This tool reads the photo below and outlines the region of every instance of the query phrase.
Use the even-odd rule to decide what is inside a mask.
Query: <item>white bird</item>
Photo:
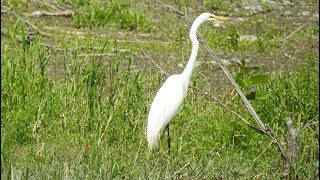
[[[159,141],[161,132],[169,125],[169,121],[178,113],[181,108],[184,98],[187,94],[187,92],[194,67],[198,51],[199,46],[199,42],[196,35],[198,27],[204,22],[212,20],[215,21],[229,21],[230,19],[208,13],[203,13],[197,17],[191,27],[190,32],[190,39],[192,43],[192,50],[190,58],[184,70],[181,74],[176,74],[169,77],[164,83],[157,93],[151,105],[148,117],[147,134],[147,138],[149,150],[159,146]],[[168,139],[169,153],[170,153],[170,138]],[[168,130],[168,137],[169,138],[169,128]]]

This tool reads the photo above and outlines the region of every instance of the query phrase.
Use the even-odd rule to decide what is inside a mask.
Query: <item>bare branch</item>
[[[287,143],[288,145],[287,159],[289,164],[290,165],[294,163],[296,159],[298,152],[298,137],[299,135],[297,130],[293,127],[293,123],[291,118],[289,117],[286,118],[286,123],[289,133],[289,139]]]

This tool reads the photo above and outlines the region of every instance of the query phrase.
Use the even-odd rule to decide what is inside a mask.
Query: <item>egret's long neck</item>
[[[182,73],[182,74],[185,79],[185,83],[186,89],[189,85],[189,84],[192,74],[197,56],[198,51],[199,47],[199,41],[197,40],[197,36],[196,34],[198,27],[205,21],[201,19],[196,19],[193,24],[190,30],[190,39],[192,43],[192,50],[189,61],[188,62],[186,66],[186,67]]]

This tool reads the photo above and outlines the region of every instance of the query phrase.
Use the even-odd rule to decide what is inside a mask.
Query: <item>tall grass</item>
[[[146,110],[145,83],[140,72],[132,72],[131,67],[131,60],[118,53],[108,62],[102,62],[101,57],[95,58],[81,59],[77,57],[77,50],[73,55],[71,61],[65,61],[66,75],[63,80],[55,82],[46,69],[46,64],[52,60],[49,52],[39,45],[13,45],[17,50],[17,54],[10,53],[12,47],[5,46],[2,52],[3,63],[2,68],[2,111],[2,152],[3,156],[2,163],[2,174],[5,178],[10,176],[13,167],[17,166],[21,169],[31,169],[31,176],[50,176],[51,173],[35,174],[34,170],[45,171],[52,169],[54,175],[60,175],[64,165],[65,157],[71,161],[79,159],[80,163],[87,162],[90,167],[84,167],[82,173],[88,168],[100,166],[104,148],[112,145],[134,140],[143,132],[144,117]],[[19,162],[13,159],[19,157]],[[48,168],[52,166],[58,168]]]
[[[172,157],[167,157],[164,137],[160,151],[148,155],[144,132],[146,116],[150,102],[158,86],[158,75],[132,71],[130,60],[120,53],[107,61],[101,57],[82,59],[78,58],[76,52],[70,62],[65,61],[66,76],[61,80],[55,82],[46,69],[46,64],[53,60],[48,52],[38,44],[5,45],[2,51],[2,112],[1,116],[2,124],[1,149],[2,147],[1,169],[3,178],[10,178],[12,174],[16,176],[40,178],[137,178],[204,177],[210,178],[229,177],[252,177],[262,172],[264,177],[278,176],[281,172],[281,160],[277,150],[274,146],[269,147],[270,139],[254,132],[237,120],[229,113],[218,107],[203,96],[188,95],[182,112],[172,121]],[[311,119],[317,117],[318,107],[314,100],[317,96],[318,70],[314,68],[315,56],[307,56],[307,64],[296,73],[290,74],[286,72],[275,74],[264,88],[272,94],[267,101],[255,101],[254,105],[263,120],[280,132],[284,127],[284,117],[291,115],[298,130]],[[300,134],[301,154],[293,174],[298,177],[315,177],[318,172],[317,131],[318,125],[314,124]],[[235,103],[236,108],[243,112],[242,103]],[[17,50],[16,54],[9,53],[14,46]]]

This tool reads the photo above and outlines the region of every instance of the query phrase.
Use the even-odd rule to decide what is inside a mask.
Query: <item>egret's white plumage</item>
[[[190,30],[190,39],[192,43],[192,50],[190,58],[186,67],[184,71],[180,74],[173,75],[169,77],[164,83],[157,93],[152,103],[149,113],[148,117],[147,134],[147,138],[149,149],[151,149],[158,146],[161,132],[165,129],[171,119],[178,113],[181,108],[184,98],[187,94],[187,92],[192,74],[198,51],[199,45],[199,41],[197,40],[196,33],[199,26],[205,21],[210,20],[227,21],[228,19],[221,17],[208,13],[203,13],[196,18]]]

